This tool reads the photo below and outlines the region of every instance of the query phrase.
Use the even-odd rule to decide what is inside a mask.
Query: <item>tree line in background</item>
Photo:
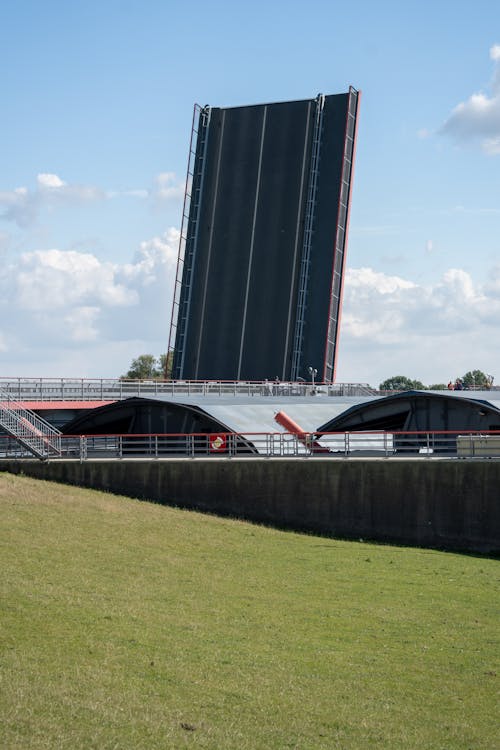
[[[494,379],[493,376],[476,369],[468,372],[452,381],[450,380],[448,384],[438,383],[427,386],[418,380],[413,380],[403,375],[394,376],[380,383],[379,390],[386,391],[427,390],[488,390],[492,388]]]

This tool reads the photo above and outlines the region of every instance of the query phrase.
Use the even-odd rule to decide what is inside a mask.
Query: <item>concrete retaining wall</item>
[[[500,461],[490,460],[464,461],[460,460],[300,459],[228,459],[210,458],[191,460],[97,460],[80,463],[76,461],[0,461],[0,470],[104,490],[173,505],[329,535],[492,553],[500,551]]]

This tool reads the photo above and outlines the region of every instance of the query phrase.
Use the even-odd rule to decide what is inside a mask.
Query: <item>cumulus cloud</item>
[[[137,303],[137,293],[117,281],[119,270],[113,264],[99,261],[94,254],[51,249],[24,253],[21,257],[16,281],[17,289],[17,297],[22,308],[32,310],[45,310],[49,307],[55,310],[84,302],[93,302],[106,306],[125,306]]]
[[[385,378],[397,373],[407,374],[429,383],[449,380],[474,367],[493,372],[496,358],[491,342],[497,330],[500,313],[500,264],[490,272],[488,283],[478,284],[464,269],[450,269],[435,283],[426,285],[418,284],[406,279],[377,272],[369,268],[349,269],[346,274],[340,343],[339,368],[338,376],[340,380],[372,383],[376,385]]]
[[[490,50],[490,57],[496,66],[493,77],[487,92],[480,91],[472,94],[467,100],[458,104],[453,110],[441,128],[441,132],[462,141],[473,140],[479,141],[486,154],[493,155],[500,153],[500,45],[493,45]]]
[[[132,260],[124,264],[112,263],[101,259],[94,253],[55,249],[39,250],[24,253],[12,263],[3,267],[0,274],[0,361],[4,370],[13,356],[20,357],[29,350],[32,359],[45,358],[50,350],[53,357],[63,359],[62,353],[81,349],[89,352],[96,347],[102,351],[120,348],[119,342],[162,340],[160,351],[166,351],[179,236],[178,230],[171,228],[162,235],[143,242]],[[93,360],[87,366],[98,372],[102,363]],[[112,359],[103,363],[103,376],[109,375],[105,368],[114,366]],[[145,350],[155,349],[145,343]],[[121,374],[122,366],[114,374]]]
[[[37,175],[37,180],[38,184],[43,188],[61,188],[66,186],[66,183],[60,179],[57,175],[48,173],[42,173]]]
[[[425,286],[397,277],[378,273],[369,268],[351,269],[346,273],[344,311],[342,319],[344,334],[360,339],[369,336],[372,342],[403,342],[408,339],[432,336],[445,336],[456,330],[477,330],[482,326],[496,325],[500,314],[500,267],[494,269],[487,284],[476,284],[468,273],[461,269],[449,269],[437,283]]]
[[[175,267],[177,259],[179,238],[180,234],[178,229],[170,228],[160,237],[155,237],[150,240],[142,242],[138,251],[135,255],[132,263],[126,264],[121,268],[121,273],[124,278],[130,281],[140,279],[143,286],[148,286],[157,280],[159,273],[164,273]]]

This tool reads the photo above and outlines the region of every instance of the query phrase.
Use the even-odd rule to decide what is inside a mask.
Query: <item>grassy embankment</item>
[[[1,548],[0,651],[0,747],[5,748],[121,748],[201,748],[251,750],[270,748],[417,748],[493,750],[498,740],[498,561],[432,551],[346,542],[283,532],[80,489],[0,473]]]

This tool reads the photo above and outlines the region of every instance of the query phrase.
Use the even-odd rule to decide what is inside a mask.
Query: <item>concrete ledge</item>
[[[33,460],[0,460],[0,470],[102,490],[157,502],[327,535],[487,553],[498,553],[500,549],[500,461],[490,460],[464,461],[458,460],[395,459],[389,460],[312,458],[308,459],[229,459],[210,458],[206,459],[128,460],[91,460],[84,462],[56,460],[45,463]]]

